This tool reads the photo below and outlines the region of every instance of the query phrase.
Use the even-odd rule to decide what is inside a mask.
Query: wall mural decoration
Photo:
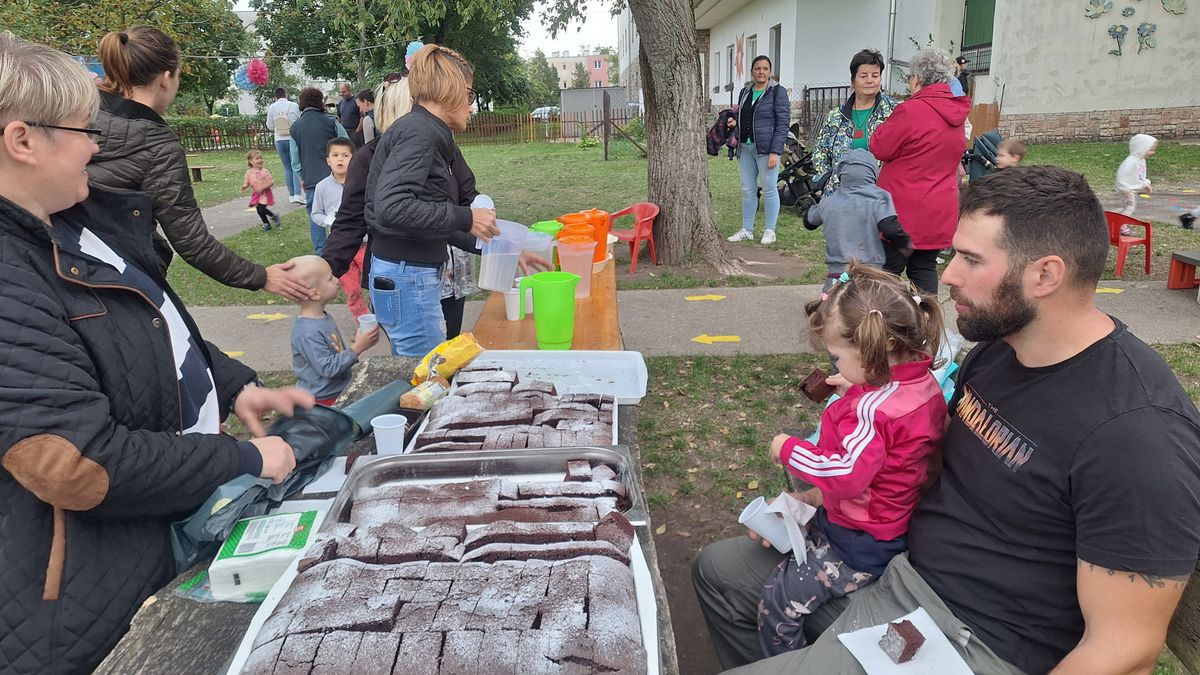
[[[1122,24],[1120,25],[1111,25],[1108,29],[1108,34],[1117,42],[1117,47],[1109,51],[1109,54],[1121,56],[1123,52],[1123,44],[1128,31],[1128,26]]]
[[[1094,19],[1111,10],[1113,6],[1113,2],[1106,0],[1090,0],[1085,8],[1085,16]],[[1163,0],[1164,4],[1168,0]]]
[[[1186,13],[1187,9],[1187,0],[1161,0],[1164,9],[1171,13],[1179,15]]]
[[[1147,22],[1143,22],[1137,27],[1138,39],[1138,53],[1140,53],[1145,49],[1153,48],[1157,46],[1157,40],[1153,35],[1157,28],[1156,24]]]

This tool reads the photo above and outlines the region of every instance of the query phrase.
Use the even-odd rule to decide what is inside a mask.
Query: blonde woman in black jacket
[[[161,116],[175,99],[179,87],[180,53],[174,40],[154,27],[133,26],[123,31],[107,33],[100,41],[99,51],[106,78],[101,84],[101,108],[96,121],[102,134],[99,140],[100,150],[88,165],[90,183],[104,187],[146,192],[153,200],[153,217],[165,234],[170,246],[155,233],[155,245],[164,273],[175,252],[206,275],[226,285],[251,290],[265,290],[295,301],[306,299],[310,290],[300,277],[290,272],[290,262],[264,267],[239,256],[211,235],[193,194],[183,145]]]

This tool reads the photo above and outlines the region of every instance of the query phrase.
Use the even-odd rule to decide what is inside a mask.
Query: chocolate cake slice
[[[925,637],[910,620],[905,619],[900,621],[889,623],[886,631],[879,641],[880,647],[894,663],[899,664],[911,661],[925,641]]]
[[[274,672],[288,675],[302,673],[306,675],[311,671],[313,661],[323,636],[319,634],[293,634],[287,636],[283,641],[278,657]]]
[[[313,668],[310,675],[339,675],[345,672],[346,665],[354,661],[365,633],[361,632],[341,631],[333,631],[325,635],[318,649],[313,662]]]
[[[272,675],[276,666],[284,640],[283,638],[278,638],[269,642],[256,646],[249,655],[240,672],[244,675]]]
[[[418,450],[428,445],[444,442],[471,443],[481,444],[486,436],[486,432],[482,430],[470,429],[443,429],[433,431],[425,430],[418,436],[413,447]]]
[[[591,498],[607,496],[624,496],[624,486],[614,481],[597,482],[593,481],[579,482],[540,482],[518,483],[520,499],[527,499],[543,497],[578,497]]]
[[[588,481],[592,480],[591,473],[591,466],[589,460],[571,460],[567,462],[565,481]]]
[[[414,452],[424,453],[429,452],[444,452],[473,451],[483,449],[483,443],[472,443],[452,441],[444,441],[442,442],[432,443],[414,448]]]
[[[635,537],[635,528],[625,516],[618,512],[611,512],[604,516],[594,527],[594,536],[596,540],[602,540],[610,542],[619,550],[625,552],[629,551]]]
[[[438,655],[441,651],[443,642],[443,633],[437,632],[405,632],[402,639],[392,672],[408,675],[437,675],[439,671],[439,660]]]
[[[455,395],[464,397],[476,394],[507,394],[511,392],[512,387],[511,383],[498,381],[485,381],[463,384],[459,384],[454,393]]]
[[[502,560],[566,560],[587,556],[602,556],[610,558],[625,565],[629,565],[629,559],[626,553],[619,550],[608,541],[570,541],[536,545],[499,543],[482,546],[464,555],[462,561],[495,562]]]
[[[557,426],[561,421],[573,421],[578,420],[598,422],[599,418],[599,411],[589,406],[578,404],[563,404],[550,408],[532,417],[533,425]]]
[[[464,542],[464,547],[467,552],[486,545],[500,543],[523,544],[542,544],[569,541],[589,541],[594,539],[593,526],[587,523],[525,523],[510,521],[497,521],[468,533]]]
[[[819,368],[815,368],[801,383],[801,388],[804,394],[811,400],[818,402],[825,401],[836,389],[824,381],[830,376],[826,372]]]
[[[483,632],[479,631],[457,630],[446,631],[441,656],[439,675],[474,675],[488,670],[488,662],[490,658],[490,645],[485,646],[482,642]],[[482,658],[484,662],[481,669],[479,662]]]
[[[533,380],[517,384],[511,389],[514,394],[526,392],[538,392],[552,396],[557,396],[557,390],[554,384],[549,382],[537,380]]]
[[[518,384],[518,378],[517,373],[496,368],[469,368],[458,371],[454,377],[454,381],[459,385],[488,382],[500,382],[512,385]]]
[[[343,668],[343,672],[349,672],[358,675],[390,675],[394,664],[402,636],[396,633],[381,633],[369,632],[364,633],[351,667]]]

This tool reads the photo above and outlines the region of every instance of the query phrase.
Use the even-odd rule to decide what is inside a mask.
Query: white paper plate
[[[971,670],[924,608],[918,609],[894,621],[909,619],[927,639],[912,660],[902,664],[895,664],[879,646],[879,641],[886,631],[887,624],[876,625],[848,633],[838,634],[838,638],[858,661],[869,675],[973,675]]]

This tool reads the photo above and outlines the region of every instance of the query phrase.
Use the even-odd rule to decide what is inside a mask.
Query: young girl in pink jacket
[[[944,327],[939,303],[889,273],[855,262],[822,299],[805,307],[814,342],[829,350],[840,372],[827,380],[843,396],[825,408],[817,444],[783,434],[774,437],[769,454],[796,477],[819,488],[823,503],[811,521],[807,542],[807,561],[801,565],[789,554],[766,581],[759,611],[759,634],[764,653],[769,656],[804,647],[803,618],[831,598],[843,596],[872,582],[883,572],[891,558],[905,550],[907,525],[928,474],[929,461],[940,442],[948,412],[942,390],[930,371]]]

